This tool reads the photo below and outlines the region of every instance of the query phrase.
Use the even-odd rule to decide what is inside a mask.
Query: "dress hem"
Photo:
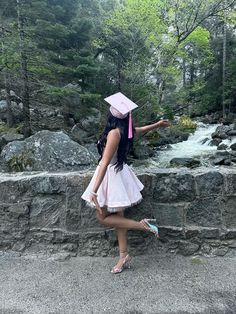
[[[113,213],[122,211],[123,210],[134,206],[140,203],[143,199],[143,197],[141,197],[141,198],[134,202],[130,204],[125,205],[121,204],[123,205],[109,206],[106,204],[101,205],[100,204],[101,208],[106,208],[109,213]],[[95,208],[95,205],[93,203],[86,200],[85,200],[87,205],[90,207]]]

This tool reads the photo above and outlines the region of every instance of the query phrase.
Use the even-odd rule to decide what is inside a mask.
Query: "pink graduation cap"
[[[120,119],[124,119],[128,114],[129,112],[129,118],[128,137],[129,139],[133,137],[132,130],[132,116],[131,111],[139,106],[137,106],[137,105],[124,95],[120,92],[117,93],[112,95],[104,99],[107,102],[111,105],[110,110],[111,114],[115,117],[119,118]]]

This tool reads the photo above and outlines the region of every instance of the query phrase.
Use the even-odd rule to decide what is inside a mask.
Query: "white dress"
[[[140,192],[144,187],[144,186],[131,169],[127,164],[123,164],[123,170],[116,172],[115,165],[117,158],[117,154],[116,152],[108,166],[102,182],[97,192],[98,195],[97,198],[100,207],[105,207],[107,211],[112,213],[124,210],[125,208],[130,207],[138,203],[142,200],[142,196]],[[97,174],[100,166],[98,165],[92,178],[88,186],[81,197],[91,205],[95,206],[90,201],[91,194],[90,193],[93,189]]]

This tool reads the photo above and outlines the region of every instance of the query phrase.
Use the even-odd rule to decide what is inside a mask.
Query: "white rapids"
[[[211,135],[216,129],[219,124],[210,125],[206,125],[202,123],[198,123],[197,129],[194,133],[190,135],[187,141],[183,141],[175,144],[171,144],[170,147],[164,150],[158,151],[151,164],[160,167],[168,167],[171,159],[176,158],[187,158],[192,157],[190,158],[196,157],[201,160],[201,163],[204,164],[204,157],[214,154],[217,150],[217,146],[213,146],[209,145],[210,141],[212,140]]]

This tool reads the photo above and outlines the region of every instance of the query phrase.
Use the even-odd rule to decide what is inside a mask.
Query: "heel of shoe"
[[[152,218],[154,219],[144,219],[145,221],[150,222],[156,222],[156,219]]]
[[[141,222],[143,225],[147,227],[147,231],[151,232],[152,233],[158,238],[159,236],[159,232],[157,226],[154,225],[149,222],[156,222],[156,219],[143,219]]]
[[[132,258],[128,255],[127,255],[126,259],[123,265],[124,268],[126,268],[130,269],[132,267],[132,263],[130,262],[132,262]]]

